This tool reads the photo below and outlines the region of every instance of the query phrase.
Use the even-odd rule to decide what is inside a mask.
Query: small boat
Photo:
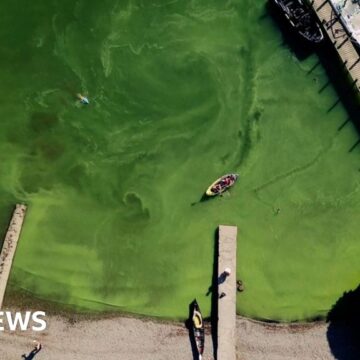
[[[239,176],[238,174],[226,174],[220,178],[210,185],[206,191],[206,195],[209,196],[215,196],[221,194],[228,189],[234,185]]]
[[[196,300],[197,299],[195,299],[192,304],[192,316],[193,334],[198,354],[198,360],[201,360],[204,349],[205,335],[204,330],[204,326],[201,312],[198,304]]]
[[[312,43],[320,43],[324,38],[323,32],[311,8],[302,0],[272,0],[272,1],[284,16],[288,22],[297,33],[303,38],[308,41]]]
[[[80,94],[77,94],[77,96],[81,103],[87,105],[89,104],[89,102],[88,98]]]

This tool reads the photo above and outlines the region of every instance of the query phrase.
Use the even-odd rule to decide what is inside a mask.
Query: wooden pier
[[[235,338],[236,324],[236,271],[237,227],[220,225],[219,228],[218,251],[218,315],[217,338],[217,360],[236,360]],[[231,270],[230,275],[226,275],[224,272],[227,268]]]
[[[17,204],[15,209],[7,232],[5,238],[0,256],[0,309],[2,309],[3,301],[6,289],[7,284],[11,269],[12,264],[20,234],[26,212],[26,206],[21,204]]]
[[[357,94],[359,95],[360,89],[360,57],[352,41],[351,34],[348,33],[343,25],[339,16],[333,7],[332,3],[328,0],[312,0],[310,3],[318,17],[329,39],[332,43],[338,54],[343,64],[343,66],[347,71],[351,79],[352,87],[357,90]]]

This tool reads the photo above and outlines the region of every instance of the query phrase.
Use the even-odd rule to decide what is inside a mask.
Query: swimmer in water
[[[89,102],[88,98],[80,94],[77,94],[77,96],[81,103],[87,105],[89,104]]]

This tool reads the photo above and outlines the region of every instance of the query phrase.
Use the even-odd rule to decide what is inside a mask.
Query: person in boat
[[[195,311],[194,314],[193,319],[193,323],[195,327],[195,328],[199,329],[202,328],[203,325],[202,320],[201,314],[197,311]]]
[[[211,191],[216,194],[220,192],[222,189],[222,188],[221,184],[217,184],[211,188]]]
[[[231,185],[231,182],[232,180],[230,176],[229,176],[225,178],[220,181],[220,184],[221,188],[225,188]]]

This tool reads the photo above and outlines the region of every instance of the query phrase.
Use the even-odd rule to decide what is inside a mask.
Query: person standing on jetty
[[[221,274],[218,279],[218,284],[220,284],[224,283],[227,277],[230,276],[231,272],[231,270],[228,266]]]

